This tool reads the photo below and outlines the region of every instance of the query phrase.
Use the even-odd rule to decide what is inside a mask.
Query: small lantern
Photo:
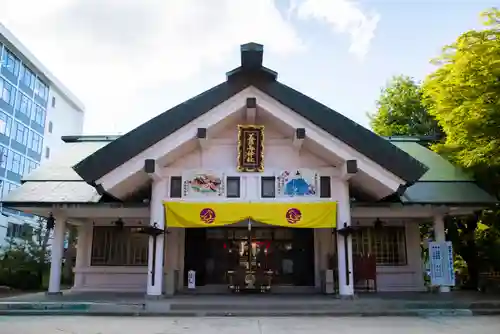
[[[379,229],[383,228],[384,224],[384,222],[378,218],[374,221],[374,227],[375,229]]]
[[[147,227],[142,227],[137,230],[138,233],[146,234],[151,236],[156,237],[161,234],[166,233],[165,231],[159,228],[157,223],[152,224],[154,225],[145,226]]]
[[[351,226],[348,226],[347,223],[344,223],[343,226],[343,228],[339,229],[337,229],[337,232],[341,235],[345,237],[350,235],[354,233],[356,229]]]
[[[124,222],[123,222],[122,218],[117,218],[119,219],[114,222],[115,226],[118,230],[123,230],[124,226]]]

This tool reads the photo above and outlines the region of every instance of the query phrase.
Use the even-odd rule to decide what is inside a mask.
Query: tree
[[[435,151],[445,155],[457,164],[472,171],[483,184],[498,195],[500,187],[500,31],[500,11],[496,9],[491,9],[481,14],[485,21],[485,30],[471,30],[459,36],[457,40],[443,49],[443,54],[432,62],[440,66],[436,71],[427,77],[423,84],[424,102],[430,114],[436,118],[446,134],[446,140],[434,146]]]
[[[460,35],[454,43],[445,47],[441,56],[433,61],[439,68],[425,79],[423,86],[424,104],[431,115],[436,119],[446,135],[445,140],[432,146],[434,150],[445,156],[456,164],[472,172],[480,183],[487,189],[498,196],[500,187],[500,10],[491,9],[481,14],[485,21],[485,30],[471,30]],[[476,287],[481,266],[485,263],[484,259],[493,258],[492,253],[497,247],[492,248],[492,239],[499,235],[496,231],[499,214],[499,209],[487,210],[467,218],[450,218],[447,223],[449,237],[454,243],[454,247],[467,263],[470,287]],[[478,226],[485,226],[482,230],[478,231]],[[494,262],[488,262],[490,266]]]
[[[8,238],[7,243],[0,251],[0,279],[4,285],[8,285],[14,288],[25,289],[37,289],[42,287],[44,274],[48,272],[50,252],[48,246],[51,231],[46,228],[46,220],[42,217],[37,217],[35,227],[27,224],[23,225],[21,238]]]
[[[399,75],[391,78],[387,84],[381,91],[381,95],[377,101],[377,111],[369,116],[370,120],[370,124],[374,132],[382,136],[439,136],[441,131],[435,119],[429,115],[422,102],[422,94],[421,89],[418,83],[408,76]]]

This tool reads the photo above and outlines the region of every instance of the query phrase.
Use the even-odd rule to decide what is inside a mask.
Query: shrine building
[[[4,198],[3,206],[46,217],[55,224],[53,233],[49,293],[59,293],[64,240],[68,225],[76,226],[78,232],[73,291],[142,292],[150,296],[182,294],[187,291],[228,293],[254,289],[269,293],[305,292],[337,294],[348,297],[359,291],[425,291],[419,224],[432,223],[436,241],[445,241],[444,217],[467,215],[497,202],[478,186],[471,177],[431,150],[418,138],[383,138],[324,105],[278,81],[278,73],[263,66],[263,45],[251,43],[241,46],[241,65],[227,73],[225,81],[163,113],[121,136],[66,136],[61,153],[26,176],[23,185]]]

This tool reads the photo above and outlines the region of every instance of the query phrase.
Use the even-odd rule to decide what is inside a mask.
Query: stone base
[[[353,300],[357,299],[357,295],[353,294],[354,295],[339,295],[339,299],[344,300]]]
[[[146,294],[145,297],[148,300],[159,300],[164,299],[165,296],[163,295],[150,295]]]
[[[57,291],[59,292],[46,292],[46,295],[49,296],[61,296],[63,295],[62,291]]]

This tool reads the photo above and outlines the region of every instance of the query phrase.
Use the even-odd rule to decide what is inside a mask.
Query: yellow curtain
[[[182,227],[186,228],[207,227],[215,227],[233,224],[250,218],[261,223],[272,225],[295,228],[332,228],[336,227],[336,202],[295,203],[291,202],[243,203],[222,203],[212,202],[208,203],[194,202],[164,202],[166,222],[166,226],[171,227]]]

